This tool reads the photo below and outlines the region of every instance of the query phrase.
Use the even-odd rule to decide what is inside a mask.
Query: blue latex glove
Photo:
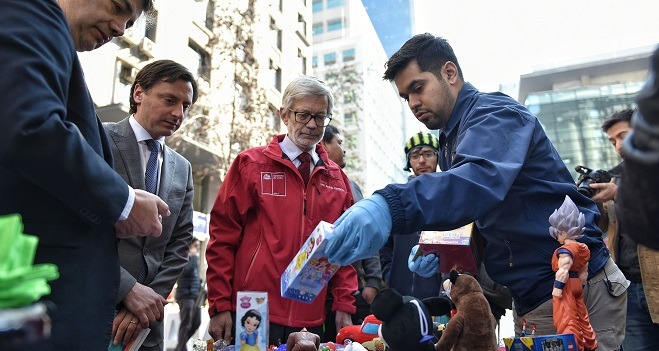
[[[356,203],[351,207],[334,223],[335,227],[332,235],[328,235],[325,250],[325,254],[331,263],[342,265],[348,265],[358,260],[370,257],[376,253],[386,243],[392,227],[392,222],[388,206],[384,197],[377,193]]]
[[[429,278],[438,272],[439,266],[439,258],[435,254],[431,254],[417,257],[415,261],[413,259],[419,249],[419,245],[415,245],[412,249],[408,258],[408,266],[409,270],[425,278]]]

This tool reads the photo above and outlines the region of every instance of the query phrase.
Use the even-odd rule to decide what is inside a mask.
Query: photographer
[[[622,226],[617,219],[617,214],[620,208],[616,208],[616,198],[622,163],[610,171],[617,176],[609,183],[592,183],[589,187],[596,191],[592,197],[599,206],[603,215],[600,225],[603,231],[608,231],[608,244],[612,257],[629,281],[625,338],[623,342],[623,350],[659,350],[659,304],[659,299],[651,298],[659,293],[659,267],[656,263],[659,259],[659,252],[639,244],[629,236],[626,226]],[[615,113],[603,123],[602,128],[609,138],[617,153],[624,159],[622,148],[624,138],[632,129],[630,122],[634,111],[629,109]]]

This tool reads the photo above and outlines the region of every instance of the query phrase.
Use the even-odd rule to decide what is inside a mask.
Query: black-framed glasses
[[[437,154],[435,151],[431,151],[427,150],[419,153],[411,153],[410,156],[410,160],[414,160],[414,161],[418,160],[421,156],[426,160],[433,158],[437,156]]]
[[[324,126],[328,126],[332,119],[331,115],[314,115],[307,112],[301,112],[290,109],[289,110],[294,113],[295,121],[302,124],[307,124],[311,118],[314,118],[316,125],[326,127]]]

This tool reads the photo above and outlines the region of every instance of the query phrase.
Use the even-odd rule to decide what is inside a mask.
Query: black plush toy
[[[445,297],[436,297],[420,300],[410,296],[403,296],[393,289],[386,289],[379,292],[375,297],[371,305],[371,311],[382,323],[380,330],[380,336],[391,351],[435,351],[434,342],[432,316],[441,316],[449,313],[451,309],[451,302]]]

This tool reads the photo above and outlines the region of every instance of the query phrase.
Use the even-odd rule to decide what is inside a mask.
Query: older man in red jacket
[[[269,342],[276,345],[286,341],[290,333],[306,327],[308,331],[321,335],[325,314],[324,305],[327,289],[323,290],[310,305],[280,297],[280,277],[299,249],[320,221],[334,222],[354,202],[348,179],[340,167],[329,159],[324,148],[318,145],[331,118],[333,98],[326,84],[314,77],[300,76],[290,83],[284,93],[280,116],[288,131],[287,135],[277,135],[269,145],[248,149],[237,156],[221,186],[211,213],[210,232],[211,237],[206,254],[208,265],[207,277],[211,319],[209,330],[212,338],[229,340],[233,334],[237,291],[264,291],[268,293],[269,305]],[[330,283],[334,301],[333,309],[336,313],[337,330],[352,323],[349,315],[355,312],[353,293],[357,290],[357,274],[351,265],[339,269]]]

